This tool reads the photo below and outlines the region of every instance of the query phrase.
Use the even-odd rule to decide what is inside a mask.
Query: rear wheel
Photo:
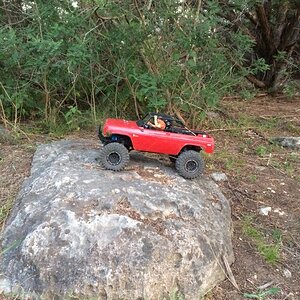
[[[203,173],[204,168],[204,164],[203,160],[198,152],[192,150],[188,150],[180,154],[177,159],[175,165],[178,172],[181,176],[188,179],[192,179],[197,177]]]
[[[129,160],[129,154],[127,149],[123,144],[117,143],[109,143],[104,146],[101,150],[100,155],[100,161],[102,165],[105,169],[116,171],[120,171],[121,170],[128,164]]]

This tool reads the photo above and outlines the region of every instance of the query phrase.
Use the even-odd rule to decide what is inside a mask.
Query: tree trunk
[[[300,37],[300,7],[293,7],[291,2],[286,1],[281,5],[277,5],[273,0],[264,1],[255,5],[253,10],[249,10],[245,12],[240,10],[231,3],[226,0],[220,0],[219,3],[223,9],[222,16],[231,22],[235,31],[239,30],[248,35],[251,39],[255,41],[255,45],[251,58],[247,61],[245,66],[250,67],[254,63],[256,59],[264,59],[265,63],[269,65],[269,69],[263,72],[259,72],[254,76],[246,76],[254,85],[260,88],[267,88],[276,91],[282,86],[282,82],[286,81],[286,74],[282,71],[286,70],[290,59],[293,55]],[[245,18],[240,18],[242,13]]]

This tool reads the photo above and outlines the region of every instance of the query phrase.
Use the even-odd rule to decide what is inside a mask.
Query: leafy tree
[[[242,32],[248,36],[253,42],[253,48],[245,57],[246,61],[243,65],[252,69],[251,73],[246,77],[259,88],[268,88],[275,92],[282,87],[293,71],[300,67],[296,62],[299,53],[296,49],[299,47],[300,33],[300,0],[258,0],[254,1],[244,0],[235,1],[223,0],[219,1],[219,3],[222,8],[220,16],[229,22],[228,29],[237,32]]]
[[[118,85],[118,95],[119,103],[123,103],[122,107],[133,106],[137,115],[144,110],[164,109],[177,114],[180,110],[189,114],[192,119],[198,117],[200,112],[215,106],[223,95],[228,94],[240,80],[241,72],[232,68],[231,57],[238,61],[244,58],[240,53],[251,47],[251,43],[246,43],[237,51],[233,51],[223,43],[222,31],[214,31],[218,27],[224,27],[223,21],[217,14],[219,6],[211,2],[208,10],[201,12],[199,7],[177,1],[166,0],[158,2],[150,1],[145,2],[131,1],[122,1],[122,6],[116,1],[111,1],[101,8],[100,4],[95,15],[101,25],[98,30],[105,33],[105,48],[109,50],[104,54],[107,62],[112,63],[111,70],[115,83],[105,90],[105,95],[116,95],[115,86]],[[237,40],[234,36],[242,37],[241,33],[230,32],[231,40]],[[247,35],[243,38],[248,40]]]
[[[232,68],[231,57],[236,61],[243,59],[242,53],[250,47],[251,43],[244,43],[244,47],[234,51],[224,43],[222,32],[214,29],[224,27],[224,21],[218,16],[219,6],[211,2],[206,11],[201,11],[200,6],[187,2],[169,0],[144,2],[136,0],[114,1],[63,1],[55,0],[50,2],[42,0],[30,1],[29,0],[1,1],[4,12],[1,18],[0,38],[4,41],[0,46],[0,60],[3,67],[0,72],[1,80],[0,96],[6,115],[13,118],[41,116],[54,123],[59,116],[74,116],[72,112],[81,109],[91,108],[94,120],[96,117],[96,107],[109,110],[117,116],[127,113],[134,113],[138,115],[144,111],[161,109],[176,113],[183,111],[195,118],[204,110],[214,106],[224,94],[229,93],[242,74]],[[242,33],[230,32],[231,41],[237,41],[242,37]],[[11,14],[11,8],[17,6],[16,14]]]
[[[286,1],[280,6],[278,0],[271,0],[262,2],[243,0],[198,1],[166,0],[160,1],[120,0],[54,0],[50,2],[43,0],[0,0],[0,66],[0,114],[2,120],[11,119],[16,122],[23,118],[42,118],[49,123],[56,123],[59,118],[72,124],[84,115],[80,112],[88,109],[94,121],[97,117],[97,109],[118,116],[131,114],[138,115],[149,110],[163,110],[179,115],[183,113],[190,118],[190,122],[197,121],[205,111],[214,107],[223,96],[232,92],[244,75],[258,87],[277,88],[287,76],[294,61],[294,55],[299,37],[299,7],[295,1]]]

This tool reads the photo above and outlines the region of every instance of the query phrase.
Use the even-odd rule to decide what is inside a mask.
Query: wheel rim
[[[195,172],[198,168],[199,165],[197,161],[193,160],[188,160],[185,165],[185,167],[186,171],[191,172]]]
[[[107,157],[107,161],[112,165],[114,165],[114,166],[119,164],[121,160],[121,155],[120,157],[119,153],[115,152],[111,152]]]

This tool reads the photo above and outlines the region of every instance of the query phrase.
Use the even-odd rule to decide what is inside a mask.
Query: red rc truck
[[[103,144],[100,154],[100,161],[103,167],[110,170],[119,171],[123,169],[129,161],[129,151],[134,150],[139,151],[156,153],[169,155],[171,162],[175,162],[176,168],[179,174],[185,178],[190,179],[197,177],[203,172],[204,164],[199,152],[202,150],[211,154],[214,150],[214,139],[203,131],[190,130],[179,120],[171,116],[159,113],[150,113],[143,118],[137,121],[130,121],[119,119],[107,119],[103,127],[103,132],[100,126],[98,135]],[[164,121],[165,125],[164,130],[153,129],[152,126],[156,118]]]

